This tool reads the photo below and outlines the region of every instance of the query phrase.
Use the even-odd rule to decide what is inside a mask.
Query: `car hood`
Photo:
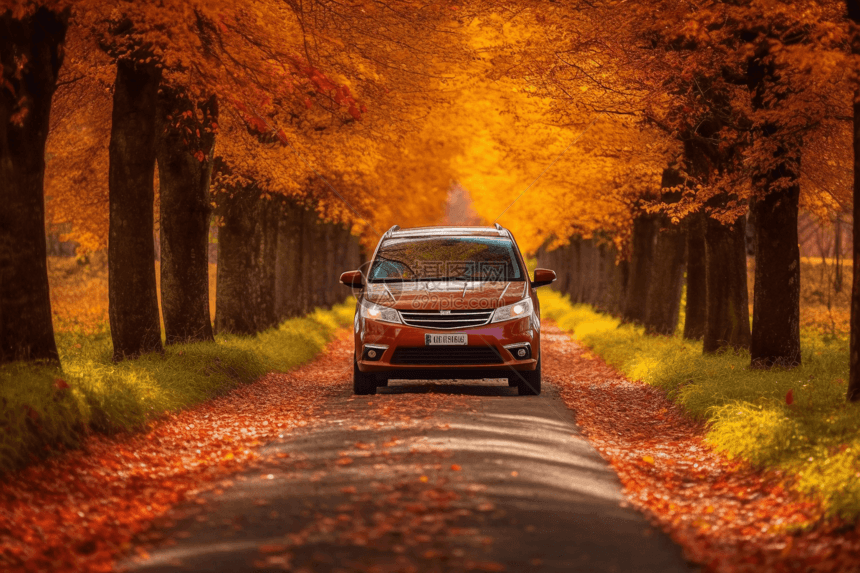
[[[365,297],[368,301],[400,310],[480,309],[495,308],[511,304],[523,299],[527,292],[527,283],[523,281],[497,282],[473,281],[448,281],[444,282],[428,281],[398,283],[369,283],[365,290]]]

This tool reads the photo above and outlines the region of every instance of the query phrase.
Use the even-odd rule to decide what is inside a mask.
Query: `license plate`
[[[468,345],[468,334],[425,334],[425,345]]]

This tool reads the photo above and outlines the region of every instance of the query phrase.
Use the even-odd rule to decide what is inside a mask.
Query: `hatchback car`
[[[496,224],[492,227],[431,227],[404,229],[394,226],[381,238],[365,274],[357,270],[343,273],[340,278],[343,284],[358,290],[355,317],[354,390],[355,394],[375,394],[378,386],[386,386],[391,379],[457,379],[506,378],[510,386],[517,386],[519,395],[538,395],[541,390],[540,310],[535,288],[554,282],[556,276],[552,270],[536,269],[530,281],[522,255],[511,232]]]

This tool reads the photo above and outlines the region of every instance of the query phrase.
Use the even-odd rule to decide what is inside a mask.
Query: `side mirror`
[[[535,269],[534,274],[534,279],[531,283],[532,287],[535,288],[546,285],[550,284],[556,280],[556,274],[554,271],[546,269]]]
[[[340,282],[344,285],[353,288],[360,288],[364,286],[363,278],[361,272],[357,270],[344,272],[340,277]]]

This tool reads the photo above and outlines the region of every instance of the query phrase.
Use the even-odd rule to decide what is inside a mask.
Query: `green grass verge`
[[[88,429],[107,433],[134,430],[165,413],[179,410],[223,394],[242,384],[250,383],[269,371],[285,371],[312,360],[331,338],[336,329],[352,323],[354,305],[345,303],[328,310],[318,310],[304,317],[287,320],[279,326],[255,336],[218,336],[216,342],[169,346],[164,352],[118,363],[111,361],[111,341],[108,333],[89,335],[66,333],[56,336],[63,369],[17,363],[0,367],[0,472],[15,469],[58,448],[77,446]]]
[[[667,337],[645,335],[641,327],[622,325],[618,319],[596,312],[587,305],[572,305],[567,298],[554,291],[542,290],[540,294],[542,317],[551,319],[628,377],[661,388],[693,417],[707,422],[707,441],[729,456],[745,459],[757,466],[781,469],[796,477],[796,486],[802,492],[821,501],[828,513],[851,519],[860,517],[860,404],[846,404],[845,396],[848,373],[848,341],[809,332],[802,334],[802,366],[791,370],[750,370],[748,353],[724,353],[714,356],[702,356],[701,343],[684,340],[681,336]],[[791,390],[794,404],[787,404],[786,397]]]

